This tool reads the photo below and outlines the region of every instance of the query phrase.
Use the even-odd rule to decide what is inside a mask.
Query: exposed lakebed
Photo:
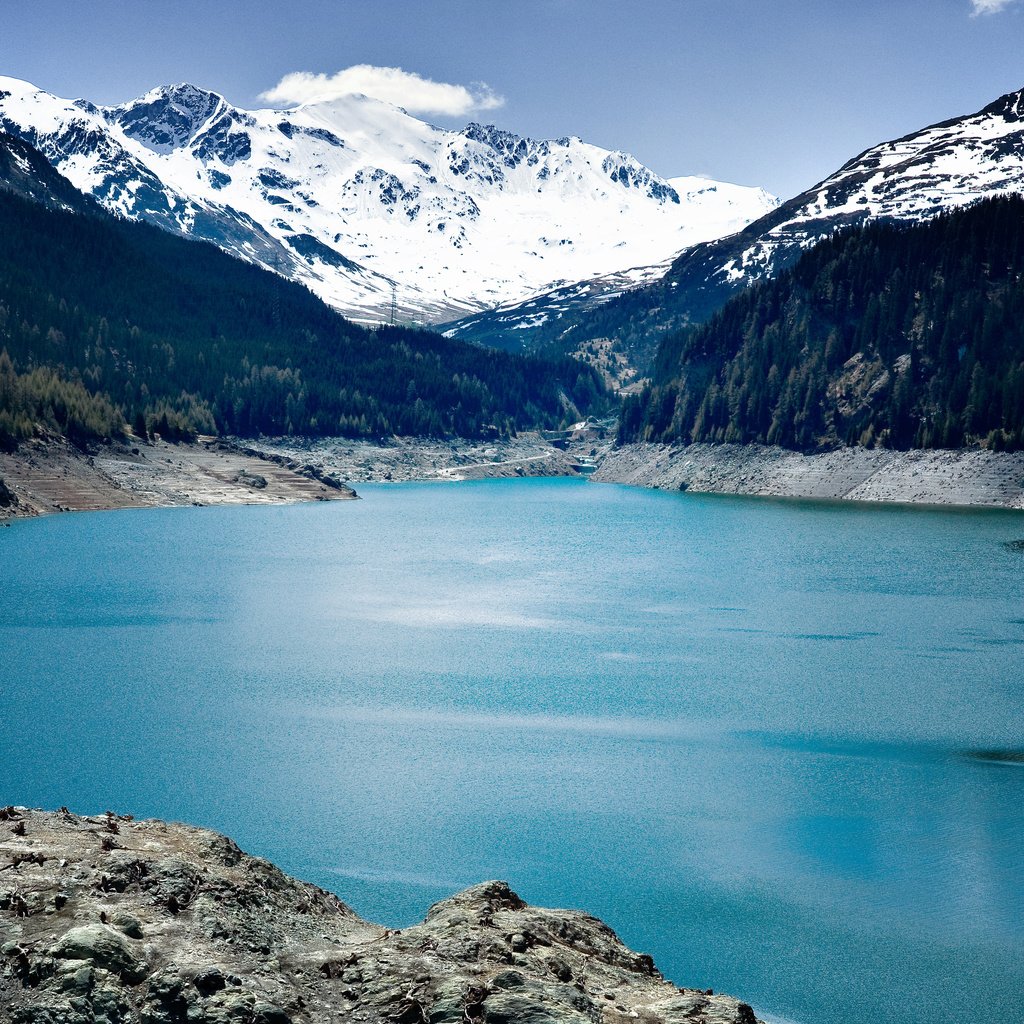
[[[216,827],[295,874],[335,890],[365,916],[398,926],[420,919],[429,903],[484,878],[504,877],[531,903],[580,907],[601,916],[680,984],[714,986],[801,1024],[1018,1019],[1024,1008],[1024,556],[1005,544],[1024,535],[1022,514],[672,495],[560,479],[359,487],[363,502],[251,508],[136,510],[20,521],[0,533],[0,712],[4,725],[0,802],[134,812]]]

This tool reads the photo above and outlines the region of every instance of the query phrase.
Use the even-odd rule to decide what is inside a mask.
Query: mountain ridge
[[[752,443],[808,452],[853,446],[922,449],[988,448],[996,451],[1024,449],[1024,217],[1024,196],[995,196],[921,222],[873,220],[836,233],[805,252],[793,267],[736,295],[705,324],[666,336],[659,349],[651,387],[623,406],[619,436],[622,441]]]
[[[218,93],[185,83],[157,88],[125,104],[104,106],[60,99],[18,79],[0,79],[0,127],[33,143],[82,190],[122,215],[213,242],[233,254],[302,282],[340,311],[363,321],[390,319],[393,304],[399,318],[435,323],[588,276],[664,260],[693,242],[734,230],[777,202],[762,190],[735,186],[718,193],[712,186],[686,195],[626,153],[601,149],[574,137],[539,141],[474,121],[459,132],[438,128],[380,100],[351,96],[280,110],[241,110]]]
[[[690,324],[705,321],[742,287],[791,267],[805,250],[837,229],[873,220],[915,221],[988,197],[1024,190],[1024,89],[1009,91],[974,113],[954,117],[865,149],[819,182],[771,210],[736,233],[696,244],[680,253],[662,277],[639,288],[584,307],[563,305],[560,318],[537,329],[521,327],[531,312],[525,303],[504,309],[505,329],[518,331],[531,348],[560,345],[572,330],[572,346],[588,338],[611,336],[649,360],[662,336]],[[446,326],[453,336],[474,340],[473,324],[466,318]]]

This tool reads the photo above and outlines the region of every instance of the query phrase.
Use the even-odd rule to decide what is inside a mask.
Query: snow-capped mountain
[[[586,279],[560,283],[522,299],[514,299],[485,310],[462,317],[440,327],[448,336],[459,337],[514,351],[541,347],[563,319],[571,319],[606,303],[628,291],[662,279],[680,253],[671,253],[657,263],[634,266],[598,274]],[[667,179],[685,205],[693,209],[735,208],[738,212],[749,205],[751,188],[691,176]],[[775,207],[778,201],[758,188],[766,206]]]
[[[450,333],[467,339],[519,335],[525,344],[566,341],[606,335],[627,335],[646,349],[667,331],[708,317],[741,287],[792,265],[803,250],[840,228],[876,219],[917,221],[995,195],[1024,191],[1024,91],[1007,94],[977,113],[949,120],[912,134],[868,149],[812,188],[772,210],[736,234],[696,244],[680,254],[662,278],[626,295],[613,292],[597,317],[593,292],[561,288],[557,307],[543,300],[509,304],[487,318],[469,317],[450,325]],[[538,306],[551,312],[544,321],[538,316]]]
[[[9,193],[53,209],[79,213],[86,213],[99,209],[92,199],[84,195],[59,174],[38,151],[21,139],[0,131],[0,192]]]
[[[984,198],[1024,190],[1024,90],[1005,95],[975,114],[952,119],[868,149],[808,191],[787,202],[746,232],[757,236],[735,258],[726,262],[719,272],[731,281],[754,279],[775,272],[779,260],[791,258],[794,249],[805,249],[837,228],[879,219],[919,221]]]
[[[84,100],[65,101],[18,80],[0,77],[0,127],[29,141],[79,188],[113,210],[219,246],[304,283],[333,306],[357,319],[378,320],[389,315],[394,294],[399,318],[434,323],[523,298],[566,283],[655,263],[697,242],[735,231],[777,204],[764,190],[690,180],[666,181],[626,154],[607,151],[572,138],[541,142],[475,123],[456,133],[432,126],[387,103],[357,95],[286,110],[240,110],[217,94],[186,84],[160,88],[122,106],[98,106]]]

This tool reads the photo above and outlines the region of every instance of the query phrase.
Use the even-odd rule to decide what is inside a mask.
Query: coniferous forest
[[[809,452],[844,445],[885,446],[901,449],[979,446],[1005,450],[1024,449],[1024,198],[992,199],[918,225],[877,224],[836,234],[805,253],[793,269],[742,292],[703,325],[668,336],[659,349],[651,387],[624,404],[618,437],[623,441],[765,443]]]
[[[556,427],[579,416],[610,409],[610,400],[595,372],[572,361],[523,358],[454,341],[429,332],[390,326],[371,331],[344,320],[303,287],[228,256],[211,245],[185,240],[148,225],[117,219],[96,207],[85,213],[54,209],[0,190],[0,353],[0,439],[9,444],[32,433],[37,425],[77,438],[112,436],[128,425],[175,439],[202,433],[379,436],[391,434],[476,436],[533,427]]]

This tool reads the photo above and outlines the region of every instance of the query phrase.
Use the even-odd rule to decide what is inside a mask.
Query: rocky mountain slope
[[[618,296],[594,309],[594,302],[564,302],[553,317],[538,324],[529,304],[514,304],[501,312],[505,329],[515,326],[532,347],[554,343],[577,346],[582,338],[617,337],[637,352],[651,353],[660,335],[690,323],[704,321],[742,287],[775,274],[796,262],[802,252],[840,228],[876,221],[917,222],[982,199],[1024,191],[1024,94],[1023,90],[1006,94],[976,113],[948,120],[866,150],[819,183],[730,236],[699,243],[683,251],[659,280]],[[469,320],[451,326],[464,339],[476,336]]]
[[[663,979],[649,957],[630,952],[607,926],[585,914],[528,907],[504,882],[487,882],[433,906],[422,924],[396,931],[365,922],[331,893],[288,877],[268,862],[244,854],[230,839],[204,830],[158,821],[137,822],[111,813],[91,817],[9,808],[0,810],[0,1018],[13,1024],[291,1024],[342,1021],[406,1024],[624,1023],[680,1024],[755,1024],[752,1008],[729,997],[676,987]]]
[[[773,274],[796,261],[800,253],[837,229],[874,220],[923,221],[943,211],[965,206],[985,198],[1024,191],[1024,89],[1001,97],[977,113],[945,121],[896,140],[885,142],[866,150],[812,188],[785,203],[726,242],[697,247],[679,257],[667,276],[677,289],[689,288],[695,269],[709,291],[746,284]]]
[[[393,296],[398,319],[434,324],[573,281],[657,262],[697,242],[733,232],[776,204],[763,190],[688,179],[677,187],[624,153],[607,151],[572,137],[541,142],[475,123],[456,133],[427,124],[388,104],[359,95],[285,110],[241,111],[218,94],[186,84],[164,87],[117,107],[60,99],[19,80],[0,77],[0,127],[33,143],[80,189],[116,212],[214,243],[232,253],[299,281],[351,318],[375,321],[390,318]]]
[[[95,207],[93,201],[78,190],[64,177],[55,173],[40,152],[19,138],[0,131],[0,192],[11,194],[49,208],[79,213],[91,212]]]

